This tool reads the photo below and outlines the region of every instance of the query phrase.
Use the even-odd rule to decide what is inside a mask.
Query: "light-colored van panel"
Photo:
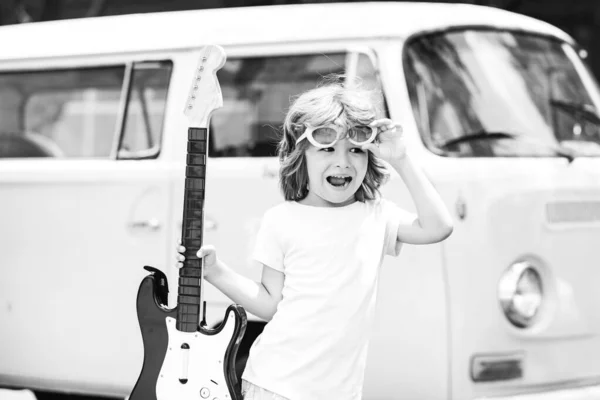
[[[526,400],[600,397],[600,311],[595,290],[600,280],[594,245],[600,242],[600,142],[593,117],[600,108],[599,88],[578,56],[573,38],[546,23],[497,9],[456,4],[362,3],[262,7],[159,13],[0,27],[0,132],[56,140],[63,156],[0,158],[0,386],[125,397],[130,393],[142,365],[142,343],[135,311],[135,296],[148,264],[166,272],[170,286],[169,304],[175,306],[178,270],[174,267],[181,220],[187,123],[182,111],[201,46],[212,43],[224,46],[229,60],[218,74],[225,103],[212,117],[207,183],[205,242],[215,245],[226,262],[256,280],[261,274],[248,263],[254,238],[263,211],[282,200],[278,185],[278,162],[272,143],[292,96],[313,86],[326,72],[354,72],[382,93],[382,112],[401,123],[409,147],[455,217],[454,235],[442,243],[428,246],[405,246],[399,258],[386,258],[382,267],[377,312],[365,380],[364,399],[467,399],[497,397]],[[518,281],[543,288],[537,298],[535,288],[519,286],[510,299],[535,316],[521,328],[507,318],[502,301],[511,266],[532,265],[529,278]],[[230,300],[207,284],[208,322],[218,324]],[[405,187],[391,184],[383,187],[382,193],[408,210],[415,210]],[[497,132],[496,139],[448,142],[479,130]],[[67,71],[99,71],[94,81],[64,77]],[[257,335],[264,322],[250,315],[249,332]],[[61,79],[79,92],[70,97],[60,94]],[[531,144],[522,145],[508,134],[521,133]],[[86,145],[75,139],[80,128],[82,137],[93,131]],[[147,91],[125,98],[134,85]],[[41,79],[48,70],[56,75],[50,83]],[[52,108],[54,91],[62,108]],[[564,70],[539,69],[547,63]],[[563,142],[576,149],[564,153]],[[587,103],[581,112],[574,100]],[[572,109],[585,116],[574,119]]]

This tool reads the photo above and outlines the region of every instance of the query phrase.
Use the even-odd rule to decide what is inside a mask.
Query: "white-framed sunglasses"
[[[311,144],[318,148],[325,148],[332,147],[340,139],[347,137],[350,143],[360,146],[373,142],[376,137],[378,132],[377,127],[366,125],[359,125],[353,126],[346,130],[342,127],[337,125],[332,125],[313,127],[306,125],[306,129],[302,135],[296,140],[296,145],[297,144],[304,139],[308,139]]]

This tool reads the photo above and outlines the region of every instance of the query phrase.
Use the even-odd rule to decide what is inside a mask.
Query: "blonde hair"
[[[377,118],[379,113],[373,91],[362,89],[356,81],[348,82],[340,75],[329,75],[316,88],[305,92],[295,99],[289,109],[283,124],[282,137],[278,145],[278,154],[281,164],[279,178],[280,184],[285,200],[292,201],[297,201],[306,197],[308,193],[308,174],[306,165],[305,150],[310,144],[306,139],[296,144],[297,138],[301,136],[307,125],[316,126],[326,125],[335,123],[347,127],[359,124],[367,125]],[[387,179],[389,175],[384,166],[372,153],[368,152],[367,172],[362,184],[356,193],[357,200],[362,201],[375,199],[379,194],[379,188]]]

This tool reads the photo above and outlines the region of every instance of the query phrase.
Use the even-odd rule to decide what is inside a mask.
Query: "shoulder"
[[[400,218],[403,220],[414,220],[415,214],[408,211],[409,210],[404,209],[395,203],[382,197],[372,200],[365,200],[365,206],[370,212],[380,214],[388,218]]]
[[[365,200],[364,202],[364,206],[367,210],[375,212],[386,210],[392,207],[397,206],[395,204],[382,197],[378,197],[378,198],[371,200]]]
[[[271,207],[265,211],[264,215],[273,217],[280,216],[287,214],[291,214],[294,206],[293,202],[289,201],[285,201],[280,203],[279,203],[274,206]]]
[[[288,219],[294,214],[293,210],[294,206],[293,202],[284,201],[266,210],[263,216],[263,221],[274,224],[280,223]]]

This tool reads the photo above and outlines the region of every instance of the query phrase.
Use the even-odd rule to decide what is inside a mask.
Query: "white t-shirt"
[[[265,213],[256,241],[254,258],[268,267],[284,272],[285,278],[281,301],[274,316],[253,344],[243,378],[256,385],[293,400],[361,400],[369,336],[373,320],[379,271],[384,254],[398,255],[402,244],[397,239],[398,224],[411,224],[416,215],[406,212],[385,199],[354,203],[343,207],[331,208],[307,206],[294,202],[286,202],[272,208]]]

